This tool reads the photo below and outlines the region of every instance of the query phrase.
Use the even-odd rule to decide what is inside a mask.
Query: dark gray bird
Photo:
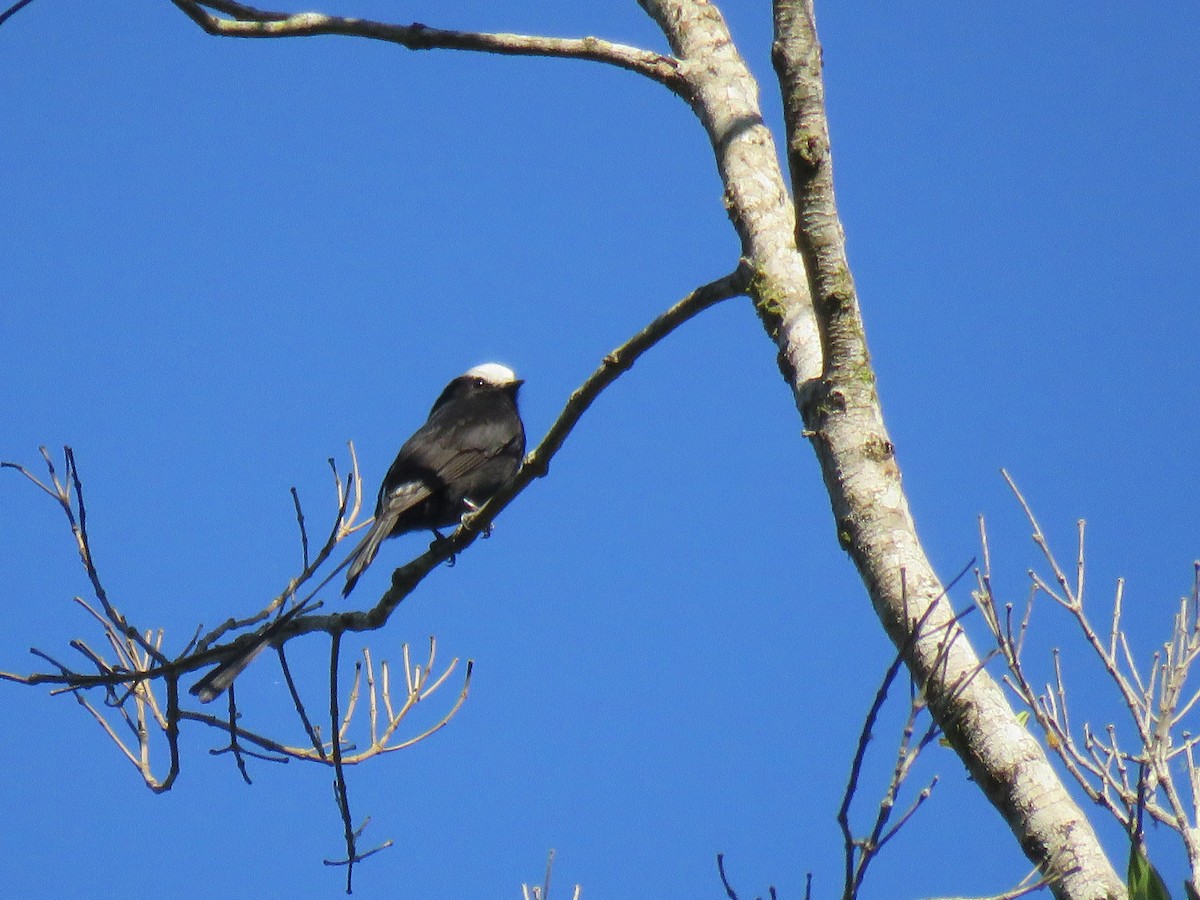
[[[348,596],[365,569],[371,564],[383,539],[418,530],[433,530],[458,524],[464,514],[483,504],[515,475],[525,452],[525,434],[517,406],[517,392],[523,383],[510,369],[496,362],[474,367],[451,382],[437,399],[425,424],[404,443],[380,487],[373,525],[353,552],[342,596]]]
[[[516,474],[525,452],[525,433],[517,407],[517,393],[523,382],[507,367],[494,362],[474,367],[448,384],[437,400],[425,424],[405,442],[385,476],[379,494],[373,524],[351,554],[343,596],[348,596],[386,538],[417,530],[432,530],[457,524],[466,513],[481,506]],[[268,646],[290,614],[286,614],[259,631],[254,639],[240,655],[222,662],[189,690],[205,704],[220,696],[260,652]]]

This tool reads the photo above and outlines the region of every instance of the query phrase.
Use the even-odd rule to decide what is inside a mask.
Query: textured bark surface
[[[799,385],[820,375],[820,343],[803,261],[795,243],[795,211],[779,165],[776,143],[762,119],[757,83],[732,41],[719,9],[710,3],[642,0],[642,5],[663,30],[680,62],[679,71],[686,85],[684,94],[709,135],[725,190],[723,203],[741,240],[742,253],[755,270],[752,294],[761,317],[784,357],[780,363]]]
[[[1055,895],[1065,898],[1120,898],[1127,894],[1083,813],[1064,788],[1037,740],[1018,722],[998,685],[983,671],[922,548],[907,503],[894,450],[885,427],[835,203],[818,45],[810,2],[777,2],[774,60],[784,93],[788,159],[796,204],[786,192],[772,137],[761,121],[756,84],[734,46],[717,7],[702,0],[643,0],[643,5],[668,36],[688,89],[686,94],[709,135],[726,188],[726,206],[756,276],[752,289],[760,316],[779,349],[780,370],[791,384],[822,468],[835,519],[838,540],[857,566],[884,627],[898,647],[908,647],[907,661],[945,733],[986,795],[1008,822],[1026,855],[1052,880]],[[915,640],[911,633],[923,615],[925,623]]]

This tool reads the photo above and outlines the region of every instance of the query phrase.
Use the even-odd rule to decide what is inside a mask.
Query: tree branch
[[[882,624],[898,648],[909,640],[912,617],[933,606],[930,629],[949,625],[955,616],[917,535],[883,416],[835,199],[821,57],[812,0],[774,0],[775,36],[773,60],[783,93],[789,167],[796,206],[796,243],[804,258],[821,344],[821,380],[807,383],[793,376],[792,387],[818,457],[833,507],[838,539],[858,568]],[[1122,897],[1125,888],[1105,855],[1088,820],[1060,781],[1037,740],[1018,722],[1002,691],[986,672],[978,671],[979,657],[962,634],[943,656],[935,642],[919,638],[907,655],[908,664],[950,742],[988,798],[1003,815],[1029,859],[1048,876],[1058,897]],[[978,672],[967,689],[955,688],[969,672]]]
[[[678,61],[670,56],[593,37],[559,38],[516,34],[467,32],[434,28],[418,23],[404,25],[335,16],[314,12],[293,13],[266,11],[226,0],[171,0],[175,5],[210,35],[246,38],[278,38],[329,35],[351,36],[393,43],[411,50],[447,49],[519,56],[577,59],[603,63],[636,73],[663,85],[678,95],[684,96],[685,84],[678,71]],[[206,7],[233,17],[223,18],[211,14]]]
[[[752,279],[751,267],[743,260],[732,272],[693,291],[612,352],[572,395],[538,447],[528,455],[515,479],[475,512],[465,517],[462,524],[446,539],[434,542],[427,552],[394,571],[391,586],[372,609],[319,615],[308,612],[311,595],[259,631],[243,635],[229,643],[206,647],[201,640],[199,650],[165,662],[150,662],[165,659],[160,650],[119,619],[119,633],[145,646],[146,661],[133,667],[102,665],[98,674],[85,674],[54,663],[59,672],[22,675],[0,672],[0,678],[28,684],[59,684],[75,692],[97,687],[127,689],[162,677],[172,680],[213,663],[234,659],[243,665],[268,645],[280,646],[299,635],[319,632],[332,634],[376,630],[385,624],[396,607],[440,563],[469,546],[524,488],[548,472],[550,462],[594,400],[636,362],[641,355],[699,313],[722,301],[745,294]],[[337,541],[349,531],[346,516],[351,486],[343,490],[339,479],[339,513],[329,544],[269,607],[273,609],[312,576]],[[84,531],[76,525],[67,488],[58,482],[50,465],[55,489],[45,486],[20,465],[4,462],[4,466],[16,469],[63,506],[80,541],[85,564],[91,559]],[[223,728],[213,718],[185,713],[180,716]],[[455,710],[465,697],[465,688]]]
[[[441,563],[470,546],[504,508],[535,479],[546,476],[551,461],[592,403],[622,374],[630,369],[641,355],[699,313],[720,302],[745,293],[752,279],[751,267],[743,261],[733,272],[693,291],[620,346],[605,356],[600,365],[568,399],[567,403],[538,446],[528,455],[516,477],[478,510],[464,517],[462,524],[444,540],[433,542],[427,552],[393,572],[391,585],[372,609],[317,615],[303,615],[279,624],[272,632],[271,641],[278,644],[302,634],[340,630],[350,632],[377,630],[384,624],[398,605]]]

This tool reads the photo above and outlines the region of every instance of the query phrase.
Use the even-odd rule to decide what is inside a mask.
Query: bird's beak
[[[525,379],[516,379],[510,383],[512,387],[517,388],[521,386],[525,383]]]

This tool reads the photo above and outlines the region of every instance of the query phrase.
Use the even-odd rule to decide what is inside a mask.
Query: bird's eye
[[[485,383],[485,379],[481,377],[477,377],[475,380],[475,385],[482,387]]]

